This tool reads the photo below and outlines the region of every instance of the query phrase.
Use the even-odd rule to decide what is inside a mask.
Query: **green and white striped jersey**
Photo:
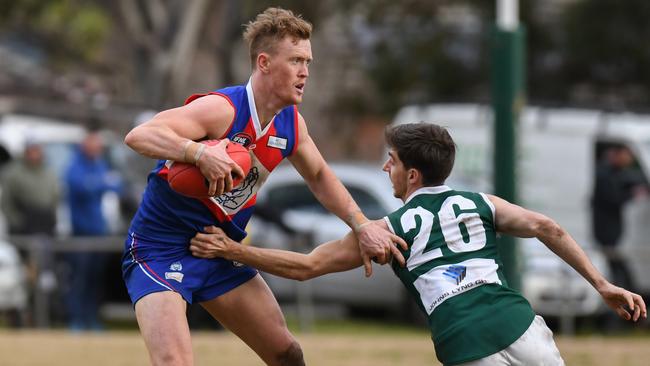
[[[502,264],[497,251],[494,217],[494,206],[485,194],[456,191],[446,186],[422,187],[410,196],[403,207],[384,218],[393,232],[404,239],[409,245],[409,249],[403,252],[407,265],[403,268],[393,262],[393,270],[427,314],[437,357],[446,366],[482,358],[506,348],[523,334],[533,321],[535,314],[526,299],[507,285],[502,269]]]

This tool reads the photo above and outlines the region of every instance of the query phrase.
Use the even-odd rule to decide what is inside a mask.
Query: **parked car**
[[[305,247],[295,243],[295,237],[284,232],[276,225],[254,218],[249,227],[251,245],[308,252],[321,243],[343,237],[349,230],[347,225],[320,205],[297,172],[292,167],[284,165],[272,173],[258,196],[258,207],[263,211],[270,211],[285,225],[297,232],[312,234],[311,243]],[[581,315],[594,315],[604,311],[605,306],[597,292],[568,265],[535,239],[520,241],[522,291],[537,313],[548,316]],[[311,280],[313,300],[319,303],[336,303],[350,308],[379,309],[396,313],[416,310],[405,306],[412,306],[405,289],[389,267],[375,265],[372,277],[366,279],[362,268],[340,273],[330,274]],[[345,164],[330,164],[333,170],[369,218],[378,219],[400,207],[403,202],[393,197],[391,184],[385,172],[375,165]],[[273,292],[281,302],[295,301],[297,294],[296,282],[271,275],[263,274]],[[455,174],[447,182],[453,189],[490,192],[489,187],[476,185],[478,181]],[[606,262],[601,252],[588,249],[590,258],[601,272],[608,274]]]
[[[274,248],[289,249],[307,252],[320,243],[343,237],[350,229],[344,222],[329,212],[317,201],[300,176],[291,166],[283,165],[276,169],[270,176],[264,187],[258,194],[257,205],[260,210],[272,210],[286,226],[296,231],[311,234],[311,242],[306,248],[295,247],[295,238],[278,229],[276,225],[254,218],[249,226],[250,242],[254,245]],[[397,310],[404,306],[406,292],[399,280],[395,277],[389,266],[375,266],[372,277],[366,278],[362,268],[340,273],[329,274],[310,281],[314,300],[320,303],[332,303],[343,304],[351,308],[370,308],[386,310]],[[385,173],[376,166],[341,164],[331,164],[332,169],[350,192],[365,214],[372,219],[379,219],[401,206],[401,201],[393,197],[390,183]],[[296,296],[296,282],[270,275],[263,274],[279,301],[293,301]]]
[[[551,251],[542,243],[535,239],[519,239],[519,243],[522,263],[521,291],[528,300],[533,308],[537,313],[548,317],[579,316],[592,316],[604,313],[607,309],[606,305],[599,294],[585,279],[566,263]],[[606,259],[600,250],[593,248],[583,248],[596,268],[607,277],[609,276],[609,269]]]

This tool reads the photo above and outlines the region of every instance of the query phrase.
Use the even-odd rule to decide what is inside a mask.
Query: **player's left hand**
[[[204,227],[205,233],[198,232],[190,241],[190,251],[195,257],[206,258],[210,259],[220,257],[227,259],[233,245],[238,245],[238,243],[229,238],[220,228],[213,226]]]
[[[403,256],[397,247],[398,245],[407,251],[408,246],[403,239],[395,235],[382,226],[379,221],[369,221],[359,226],[356,233],[362,258],[364,263],[365,273],[366,277],[372,276],[372,266],[371,259],[380,264],[386,264],[392,259],[397,260],[400,266],[405,266],[405,261]]]
[[[642,297],[637,294],[620,287],[618,287],[608,282],[602,289],[598,289],[599,292],[608,306],[614,310],[620,317],[626,320],[631,320],[635,322],[640,318],[647,319],[647,312],[646,305]]]

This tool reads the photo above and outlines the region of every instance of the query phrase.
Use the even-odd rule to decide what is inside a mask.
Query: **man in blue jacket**
[[[121,178],[111,171],[103,156],[104,146],[100,133],[93,130],[83,140],[66,173],[67,195],[71,218],[72,234],[78,237],[89,237],[107,235],[109,230],[107,221],[102,211],[102,200],[105,193],[111,191],[119,192],[121,188]],[[70,252],[67,256],[71,277],[68,284],[70,287],[66,297],[66,305],[68,313],[69,325],[72,330],[79,330],[102,329],[98,317],[98,309],[106,260],[104,254],[88,251]]]

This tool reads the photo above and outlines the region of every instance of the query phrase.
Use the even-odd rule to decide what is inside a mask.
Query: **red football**
[[[180,162],[173,162],[167,174],[167,179],[172,189],[177,192],[190,197],[197,198],[204,198],[209,197],[208,193],[209,183],[207,179],[203,176],[199,168],[192,164]],[[232,160],[240,166],[244,172],[244,177],[233,177],[233,187],[239,185],[248,173],[251,167],[251,159],[248,150],[240,144],[231,142],[227,145],[226,150]],[[219,140],[208,140],[200,142],[210,146],[218,144]]]

